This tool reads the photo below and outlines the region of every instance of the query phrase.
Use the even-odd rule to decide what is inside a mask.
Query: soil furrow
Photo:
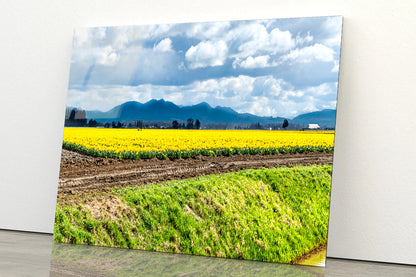
[[[60,193],[76,193],[118,187],[133,186],[180,179],[185,179],[205,175],[236,171],[251,168],[286,166],[321,164],[332,164],[333,156],[333,152],[318,152],[289,154],[267,155],[236,155],[229,157],[206,157],[200,156],[186,159],[166,160],[159,160],[155,158],[146,160],[122,160],[101,158],[88,156],[83,154],[63,149],[62,154],[60,176],[58,191]]]

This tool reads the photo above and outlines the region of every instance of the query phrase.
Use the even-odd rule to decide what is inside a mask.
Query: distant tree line
[[[162,121],[142,121],[144,120],[117,122],[113,121],[113,122],[97,123],[97,125],[91,127],[101,126],[105,128],[126,128],[149,129],[201,129],[201,123],[199,119],[193,120],[195,119],[190,118],[185,122],[180,122],[177,120],[173,120],[172,122]],[[92,122],[96,122],[94,119]]]
[[[295,130],[299,129],[303,127],[302,125],[294,124],[290,124],[290,128],[289,125],[289,121],[286,119],[284,119],[283,122],[279,123],[273,123],[261,124],[260,122],[249,124],[238,124],[234,126],[234,129],[243,130],[287,130],[285,129]]]
[[[201,123],[198,118],[196,119],[194,124],[194,119],[190,118],[188,119],[187,119],[186,123],[184,122],[178,122],[177,120],[173,120],[172,123],[171,128],[174,129],[200,129],[201,127]]]

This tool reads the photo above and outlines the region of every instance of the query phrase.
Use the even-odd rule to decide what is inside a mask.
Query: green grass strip
[[[193,179],[130,188],[114,189],[111,195],[118,197],[123,204],[119,206],[119,218],[101,217],[93,216],[90,211],[80,204],[69,206],[57,206],[54,236],[54,241],[109,246],[200,255],[287,263],[326,243],[329,208],[330,188],[332,167],[327,165],[316,166],[268,169],[251,169],[238,172],[200,177]]]
[[[248,154],[253,155],[257,154],[268,155],[278,154],[299,153],[305,153],[317,151],[320,152],[326,152],[333,151],[335,147],[327,146],[297,146],[273,148],[222,148],[200,149],[195,149],[188,151],[182,150],[174,151],[176,150],[158,151],[143,151],[139,152],[133,151],[122,152],[108,151],[102,151],[85,147],[81,145],[65,142],[63,142],[63,148],[78,151],[92,156],[109,158],[126,159],[149,159],[155,157],[162,160],[169,158],[188,158],[200,155],[205,156],[229,156],[241,154]]]

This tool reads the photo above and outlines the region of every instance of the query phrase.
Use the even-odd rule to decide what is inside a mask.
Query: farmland
[[[171,252],[266,261],[289,262],[301,260],[302,256],[326,244],[334,132],[318,131],[276,131],[158,130],[79,128],[65,128],[60,174],[54,236],[55,241]]]
[[[244,154],[269,154],[320,151],[333,151],[334,132],[327,132],[317,131],[313,132],[293,131],[214,130],[168,130],[152,129],[148,130],[126,129],[82,128],[65,128],[63,142],[64,148],[78,150],[91,155],[104,157],[121,158],[130,158],[135,159],[156,157],[160,159],[173,158],[185,158],[199,155],[208,156]]]

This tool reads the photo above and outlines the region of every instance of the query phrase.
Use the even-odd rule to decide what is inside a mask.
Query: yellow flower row
[[[147,129],[143,130],[131,129],[80,128],[65,128],[64,133],[63,141],[67,143],[83,146],[89,149],[94,149],[98,151],[111,151],[116,153],[129,152],[161,152],[170,150],[177,151],[190,151],[198,149],[213,149],[228,148],[231,152],[233,148],[273,148],[302,146],[323,147],[333,147],[334,139],[334,131],[276,131],[254,130],[175,130]]]

